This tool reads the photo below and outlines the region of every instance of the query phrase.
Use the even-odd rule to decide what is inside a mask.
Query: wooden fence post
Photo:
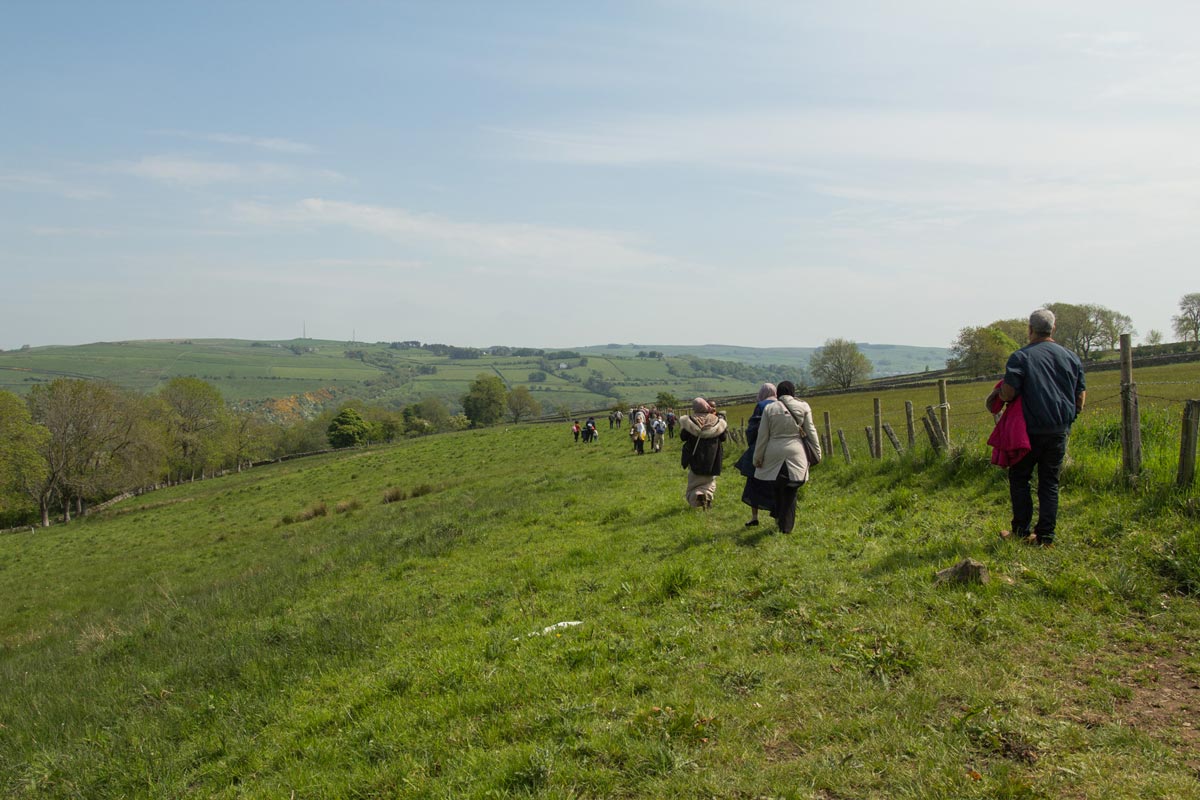
[[[912,401],[905,401],[905,408],[907,428],[908,445],[910,449],[915,446],[916,439],[915,438],[914,411]]]
[[[930,423],[933,434],[937,439],[937,445],[939,450],[948,448],[948,441],[940,425],[940,421],[932,406],[927,406],[926,411],[926,420]]]
[[[939,379],[938,383],[940,411],[940,425],[944,440],[944,444],[949,445],[950,437],[950,422],[947,385],[947,379]]]
[[[879,458],[875,455],[876,451],[876,441],[873,434],[872,428],[869,426],[865,426],[864,429],[867,440],[869,452],[872,458]]]
[[[1141,472],[1142,458],[1139,411],[1136,385],[1133,380],[1132,351],[1130,334],[1122,334],[1120,338],[1121,366],[1122,448],[1124,477],[1128,484],[1135,485]]]
[[[1178,471],[1177,486],[1184,489],[1190,487],[1195,477],[1198,438],[1200,438],[1200,400],[1187,400],[1185,406],[1183,418],[1180,459]]]
[[[889,423],[883,423],[883,430],[889,439],[898,454],[902,454],[903,450],[899,439]]]
[[[841,448],[846,464],[851,464],[851,457],[849,451],[847,442],[844,433],[842,429],[838,429],[837,433],[840,441]]]
[[[872,452],[872,457],[878,460],[882,458],[882,431],[881,426],[882,420],[880,399],[875,397],[873,401],[874,413],[874,424]]]
[[[941,452],[941,442],[939,437],[935,431],[937,425],[936,421],[932,422],[927,416],[921,418],[930,441],[935,451]]]
[[[824,425],[825,445],[828,452],[832,452],[833,448],[831,422],[830,413],[827,411],[823,412]]]

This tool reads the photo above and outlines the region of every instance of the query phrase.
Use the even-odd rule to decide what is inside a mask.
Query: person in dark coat
[[[1002,384],[989,395],[989,404],[996,399],[1009,403],[1020,399],[1031,450],[1008,470],[1012,517],[1010,530],[1001,531],[1001,537],[1019,539],[1029,544],[1049,546],[1055,541],[1059,494],[1059,482],[1071,426],[1085,405],[1086,383],[1081,361],[1076,355],[1053,340],[1056,322],[1053,312],[1043,308],[1033,312],[1029,318],[1028,344],[1009,356]],[[1035,469],[1038,475],[1038,520],[1033,524],[1034,510],[1030,482]]]
[[[693,403],[693,414],[680,418],[681,466],[688,469],[688,482],[685,491],[685,500],[694,507],[707,509],[711,508],[716,485],[716,477],[720,475],[723,457],[723,444],[726,438],[727,424],[725,417],[702,397],[696,397]]]
[[[764,408],[775,402],[777,394],[775,385],[771,383],[763,383],[758,393],[758,402],[746,426],[746,449],[741,455],[735,465],[738,470],[746,479],[741,500],[751,508],[751,519],[746,523],[746,527],[759,526],[759,509],[766,510],[768,514],[774,514],[774,488],[772,483],[756,478],[753,459],[759,428]]]

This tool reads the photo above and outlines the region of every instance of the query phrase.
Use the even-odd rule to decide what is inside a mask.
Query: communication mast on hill
[[[306,330],[306,321],[302,321],[302,339],[307,339]]]

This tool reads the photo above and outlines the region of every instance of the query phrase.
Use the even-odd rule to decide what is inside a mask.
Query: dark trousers
[[[1056,434],[1033,434],[1029,435],[1031,450],[1021,461],[1009,468],[1009,485],[1013,516],[1011,526],[1013,535],[1028,537],[1033,516],[1033,504],[1030,486],[1030,480],[1035,469],[1038,475],[1037,488],[1039,510],[1037,523],[1033,530],[1039,542],[1048,544],[1054,540],[1059,499],[1060,472],[1066,452],[1068,433]]]
[[[780,532],[786,534],[791,532],[794,528],[797,497],[799,490],[803,483],[790,479],[786,465],[785,465],[772,485],[773,490],[774,508],[771,512],[777,523]]]

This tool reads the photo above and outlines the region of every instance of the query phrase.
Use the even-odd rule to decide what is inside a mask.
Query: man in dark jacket
[[[1085,379],[1081,362],[1077,356],[1054,341],[1055,317],[1048,309],[1039,309],[1031,314],[1028,332],[1029,344],[1009,356],[1002,384],[991,393],[1006,403],[1020,396],[1031,449],[1025,457],[1009,468],[1009,483],[1012,512],[1011,530],[1000,532],[1003,538],[1019,538],[1027,543],[1048,546],[1054,542],[1059,498],[1059,480],[1071,425],[1084,406],[1086,395]],[[1031,531],[1033,504],[1029,482],[1036,468],[1038,475],[1038,521]]]

